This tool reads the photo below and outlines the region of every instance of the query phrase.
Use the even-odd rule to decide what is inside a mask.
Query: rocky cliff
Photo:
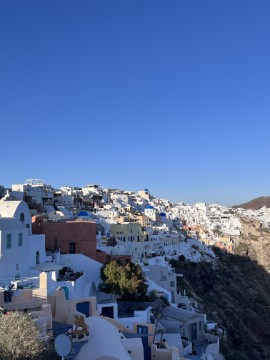
[[[243,217],[241,217],[241,236],[236,238],[235,239],[235,248],[234,253],[238,255],[244,256],[248,256],[249,259],[253,260],[263,267],[266,272],[270,273],[270,230],[262,227],[259,221],[258,221]]]
[[[175,262],[176,270],[185,275],[178,285],[187,290],[188,294],[198,299],[204,312],[208,315],[208,318],[217,322],[219,327],[225,331],[222,340],[222,349],[226,360],[270,360],[270,354],[270,245],[270,235],[267,230],[260,228],[260,223],[242,218],[242,235],[235,240],[236,246],[234,255],[215,249],[218,259],[215,267],[206,263],[193,264],[186,262]]]

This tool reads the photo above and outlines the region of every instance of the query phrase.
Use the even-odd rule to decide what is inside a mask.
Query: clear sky
[[[270,173],[269,159],[270,151],[270,0],[264,0],[84,0],[13,0],[0,2],[0,184],[8,187],[13,183],[23,183],[26,178],[39,178],[56,187],[66,185],[83,186],[89,183],[129,190],[149,189],[153,195],[171,200],[192,203],[197,201],[218,202],[228,205],[244,202],[261,195],[269,195]]]

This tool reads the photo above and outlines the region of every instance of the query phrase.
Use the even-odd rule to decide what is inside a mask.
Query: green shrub
[[[52,359],[56,359],[55,354],[52,348],[42,340],[39,329],[37,326],[35,321],[30,314],[15,311],[1,317],[0,320],[0,359],[11,360],[31,360]]]

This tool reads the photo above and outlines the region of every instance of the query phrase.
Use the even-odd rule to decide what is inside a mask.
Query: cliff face
[[[247,255],[250,259],[255,261],[264,268],[266,272],[270,273],[270,230],[268,229],[262,228],[260,223],[261,222],[242,217],[240,218],[241,222],[241,236],[235,239],[235,254],[243,256]]]
[[[222,350],[226,360],[270,360],[270,354],[270,245],[270,233],[260,228],[260,224],[246,219],[242,219],[242,235],[236,240],[236,254],[231,254],[215,249],[219,259],[215,267],[210,264],[204,263],[193,264],[185,262],[178,262],[173,264],[177,271],[185,275],[178,285],[183,289],[185,288],[190,296],[197,298],[200,302],[203,311],[207,314],[209,319],[218,323],[219,327],[223,328],[225,335],[222,340]]]

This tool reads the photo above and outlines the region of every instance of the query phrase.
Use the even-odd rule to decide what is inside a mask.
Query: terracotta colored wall
[[[113,260],[120,260],[120,261],[124,266],[127,262],[131,262],[131,256],[129,255],[116,255],[106,254],[105,252],[101,251],[97,251],[96,257],[96,261],[100,262],[100,263],[104,264]]]
[[[68,222],[47,223],[43,223],[43,227],[46,238],[46,248],[54,248],[57,241],[57,247],[60,248],[61,253],[70,253],[69,246],[70,242],[75,242],[76,246],[76,253],[85,255],[94,258],[96,257],[96,223],[87,221],[66,221]]]
[[[35,234],[42,234],[42,228],[43,220],[47,220],[48,218],[48,216],[46,215],[34,215],[36,216],[32,216],[32,233]]]
[[[96,252],[96,223],[89,221],[77,221],[45,222],[41,222],[42,219],[39,217],[33,217],[33,223],[32,225],[33,233],[40,233],[45,234],[45,243],[46,249],[55,248],[55,247],[60,248],[60,252],[63,253],[69,254],[70,250],[69,246],[70,242],[74,242],[76,244],[76,248],[75,253],[85,255],[94,259],[98,258],[97,257]]]
[[[97,251],[96,254],[96,258],[95,260],[103,264],[105,264],[107,260],[106,259],[106,252],[101,251]]]
[[[107,254],[106,258],[106,262],[109,262],[113,260],[120,260],[120,261],[124,266],[127,262],[131,262],[131,256],[129,255],[113,255]]]

